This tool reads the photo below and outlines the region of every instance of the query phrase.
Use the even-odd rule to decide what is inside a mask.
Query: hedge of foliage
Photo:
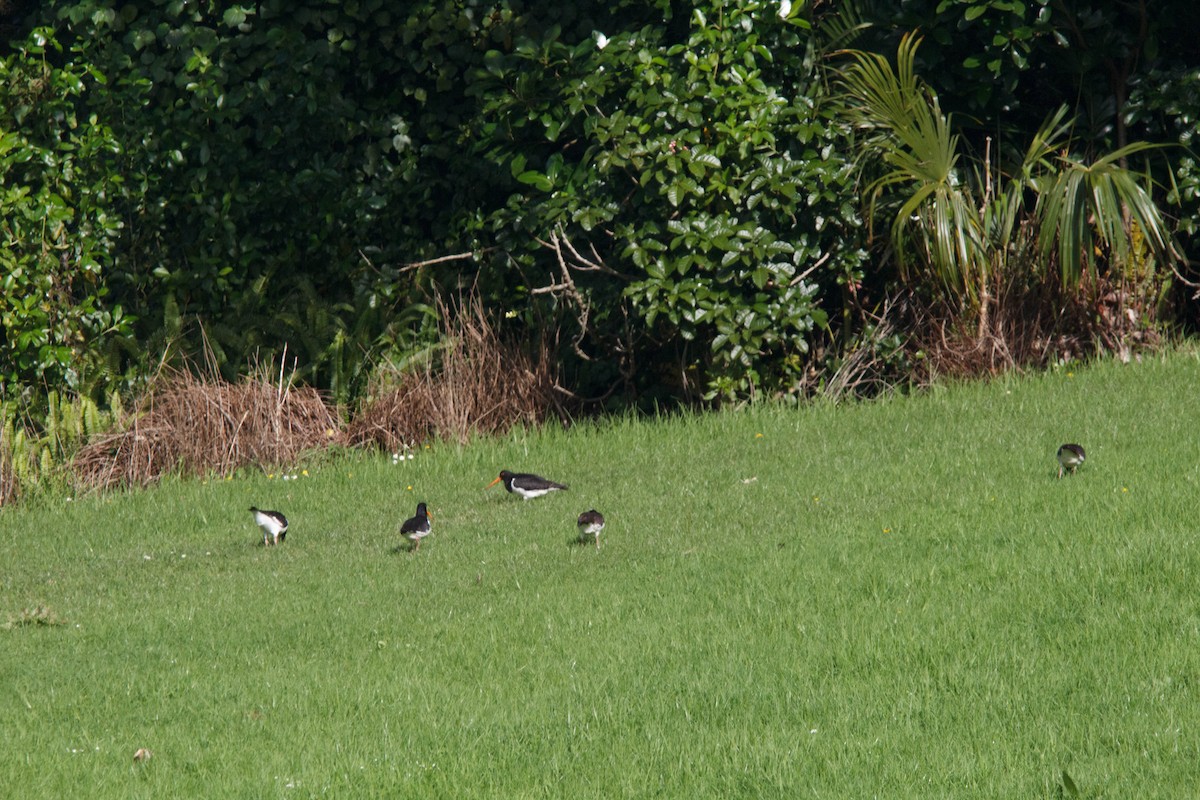
[[[262,0],[251,5],[192,0],[58,0],[22,4],[0,66],[0,189],[5,247],[0,249],[0,396],[17,397],[63,385],[96,399],[135,383],[166,354],[210,351],[230,378],[252,361],[285,357],[303,379],[345,402],[362,395],[374,364],[402,361],[437,338],[436,300],[476,292],[516,340],[546,339],[559,350],[562,378],[579,396],[671,401],[796,392],[874,330],[873,312],[900,275],[862,195],[882,166],[861,163],[861,139],[833,103],[842,46],[892,52],[901,32],[919,26],[932,42],[917,69],[963,113],[955,119],[972,145],[1022,150],[1047,115],[1065,101],[1077,112],[1076,147],[1106,153],[1137,137],[1171,143],[1193,136],[1200,100],[1187,88],[1197,66],[1184,0],[1166,3],[1180,13],[1128,19],[1136,4],[992,0],[892,4],[721,0],[551,4],[501,0]],[[1186,150],[1170,150],[1145,161],[1191,234],[1198,171]],[[1046,69],[1075,82],[1048,88]]]

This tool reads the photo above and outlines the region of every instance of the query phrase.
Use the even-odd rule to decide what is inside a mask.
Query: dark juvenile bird
[[[605,520],[602,514],[594,509],[591,509],[580,514],[577,521],[578,528],[581,541],[586,541],[588,536],[593,537],[598,550],[599,548],[599,536],[605,525]]]
[[[289,524],[287,518],[279,511],[261,510],[253,506],[249,509],[255,516],[255,521],[262,531],[264,539],[264,546],[282,543],[285,539]]]
[[[526,500],[544,495],[556,490],[568,490],[567,486],[541,477],[533,474],[519,473],[513,473],[503,469],[498,476],[487,488],[491,487],[502,481],[507,491],[519,495]]]
[[[1058,448],[1057,456],[1060,466],[1058,476],[1060,479],[1066,470],[1072,473],[1085,461],[1086,455],[1083,447],[1077,444],[1063,444]]]
[[[419,550],[420,543],[423,538],[431,533],[431,526],[426,504],[421,502],[417,504],[416,515],[406,520],[401,527],[401,534],[414,543],[413,550]]]

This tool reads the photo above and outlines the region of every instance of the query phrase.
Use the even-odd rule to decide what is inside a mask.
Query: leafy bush
[[[728,399],[784,390],[800,380],[814,331],[827,323],[822,291],[856,279],[866,255],[856,244],[859,224],[844,128],[818,104],[822,90],[815,67],[777,56],[809,45],[804,23],[778,18],[775,6],[719,1],[696,5],[685,43],[673,43],[663,26],[568,42],[551,33],[539,41],[521,41],[508,53],[490,51],[476,88],[485,120],[505,120],[480,130],[487,155],[524,185],[493,218],[498,242],[521,269],[522,281],[510,287],[504,308],[545,297],[568,327],[582,357],[619,363],[624,379],[644,389],[666,386],[670,395]]]
[[[0,399],[18,397],[27,386],[65,387],[101,396],[106,386],[119,376],[106,369],[106,353],[127,344],[133,321],[120,304],[110,303],[108,283],[113,248],[123,225],[111,207],[111,196],[120,189],[121,178],[106,171],[103,165],[121,148],[110,129],[94,116],[80,118],[76,107],[105,80],[101,73],[68,58],[64,67],[54,64],[64,52],[49,30],[36,30],[18,51],[0,61],[0,218],[4,240],[0,252]]]
[[[1108,39],[1089,21],[1075,53],[1062,48],[1055,26],[1074,9],[1089,10],[1088,20],[1126,19],[1138,9],[1103,10],[1085,0],[1049,5],[991,1],[811,4],[729,0],[531,4],[513,0],[420,0],[400,6],[383,0],[266,0],[253,4],[57,0],[31,9],[30,17],[52,27],[5,57],[7,93],[0,158],[8,233],[0,367],[8,396],[64,385],[89,394],[151,374],[158,355],[195,356],[208,347],[227,382],[258,360],[288,358],[296,376],[349,408],[367,390],[374,365],[422,353],[437,338],[436,299],[476,290],[512,338],[556,340],[563,382],[583,397],[650,401],[721,400],[804,390],[845,359],[836,350],[869,340],[892,274],[885,267],[869,273],[853,155],[857,136],[829,104],[824,55],[865,30],[876,42],[917,23],[943,46],[929,55],[941,82],[992,130],[1042,110],[1025,86],[1040,64],[1067,58],[1070,75],[1094,75],[1090,59],[1133,71],[1106,87],[1093,81],[1081,95],[1123,132],[1120,101],[1143,72],[1139,53],[1182,53],[1166,22],[1150,18],[1145,36],[1129,28]]]
[[[427,272],[406,270],[405,261],[442,250],[439,232],[458,205],[432,194],[455,184],[442,159],[427,156],[429,149],[453,153],[456,121],[468,107],[445,96],[437,114],[422,114],[428,83],[442,80],[426,49],[447,48],[446,39],[408,42],[406,17],[381,0],[344,5],[318,0],[221,6],[160,0],[116,7],[103,0],[52,3],[43,12],[77,48],[79,62],[96,65],[112,78],[102,94],[86,98],[86,107],[123,146],[107,163],[122,183],[108,196],[111,216],[127,221],[121,236],[108,244],[115,267],[110,284],[114,296],[140,311],[136,332],[144,351],[198,356],[208,348],[228,381],[254,360],[281,357],[286,347],[300,379],[330,390],[344,403],[363,390],[371,360],[424,341],[433,327],[428,315],[412,314],[397,327],[399,312],[427,301],[431,292]],[[444,22],[456,11],[449,7],[434,16]]]

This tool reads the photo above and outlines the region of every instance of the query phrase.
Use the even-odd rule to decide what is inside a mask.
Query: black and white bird
[[[602,514],[594,509],[591,509],[580,514],[577,521],[579,532],[580,540],[586,542],[589,536],[594,538],[597,549],[599,549],[599,536],[605,525],[605,520]]]
[[[1086,455],[1083,447],[1077,444],[1072,444],[1068,443],[1060,446],[1057,452],[1057,459],[1060,465],[1059,470],[1058,477],[1061,478],[1066,470],[1072,473],[1085,461]]]
[[[431,533],[431,519],[428,514],[426,502],[419,502],[414,516],[408,519],[401,525],[400,533],[413,542],[413,551],[419,550],[421,540]]]
[[[279,544],[285,540],[289,524],[287,518],[280,511],[262,510],[252,506],[249,510],[254,514],[256,523],[263,532],[264,546]]]
[[[499,475],[487,488],[490,488],[503,480],[507,492],[518,494],[524,499],[528,499],[543,496],[553,491],[568,490],[567,486],[541,477],[537,475],[524,473],[513,473],[503,469]]]

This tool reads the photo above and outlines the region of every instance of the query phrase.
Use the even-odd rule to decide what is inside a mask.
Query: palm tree
[[[1020,164],[1006,176],[993,179],[989,157],[966,174],[960,165],[959,137],[952,132],[952,119],[941,111],[936,94],[915,73],[914,62],[922,38],[910,33],[901,38],[895,68],[882,55],[856,50],[844,51],[851,63],[837,74],[840,109],[860,134],[858,160],[864,173],[879,163],[885,167],[867,186],[868,218],[874,225],[881,207],[894,209],[889,224],[891,250],[903,281],[924,286],[931,275],[949,296],[979,314],[980,337],[986,332],[991,278],[1010,270],[1034,268],[1043,276],[1057,269],[1063,288],[1076,290],[1085,271],[1095,275],[1098,254],[1104,254],[1109,269],[1127,266],[1135,255],[1134,240],[1142,242],[1150,264],[1168,264],[1178,257],[1165,220],[1135,173],[1121,166],[1125,158],[1152,147],[1141,143],[1128,145],[1089,164],[1070,155],[1069,124],[1064,107],[1050,117],[1033,137]],[[1034,248],[1014,248],[1014,239],[1032,236]],[[1009,257],[1014,252],[1033,253],[1034,260]]]

